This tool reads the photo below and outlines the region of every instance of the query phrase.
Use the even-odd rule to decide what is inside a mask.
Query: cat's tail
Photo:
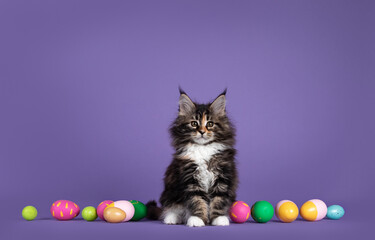
[[[161,208],[157,206],[157,202],[155,200],[151,200],[153,201],[149,201],[146,205],[147,209],[147,215],[146,217],[151,220],[159,220],[162,212],[162,210]]]

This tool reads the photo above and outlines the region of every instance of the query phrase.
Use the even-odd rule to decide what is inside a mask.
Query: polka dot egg
[[[327,212],[327,218],[335,220],[337,220],[344,216],[345,212],[344,208],[339,205],[332,205],[328,207]]]

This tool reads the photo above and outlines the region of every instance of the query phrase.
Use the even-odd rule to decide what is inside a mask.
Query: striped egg
[[[300,213],[303,218],[308,221],[318,221],[322,219],[326,216],[327,212],[327,207],[325,203],[321,200],[317,199],[313,199],[306,202],[302,205],[300,209]]]
[[[67,200],[56,200],[52,205],[50,209],[52,216],[58,220],[70,220],[77,216],[80,212],[80,207],[79,209],[78,205],[71,201]]]
[[[293,222],[298,217],[299,211],[297,205],[293,202],[289,200],[283,200],[278,202],[275,208],[277,218],[281,221],[287,223]]]

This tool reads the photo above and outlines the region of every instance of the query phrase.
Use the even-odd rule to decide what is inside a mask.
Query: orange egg
[[[298,217],[299,211],[297,205],[293,202],[289,200],[283,200],[279,202],[278,202],[276,206],[276,213],[277,219],[278,217],[280,221],[287,223],[293,222]]]
[[[104,218],[107,222],[114,223],[118,223],[123,221],[126,217],[126,213],[122,210],[116,207],[108,207],[104,210],[103,214]]]

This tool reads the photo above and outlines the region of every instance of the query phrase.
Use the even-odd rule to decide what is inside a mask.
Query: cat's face
[[[183,142],[187,143],[187,142],[199,144],[208,144],[212,142],[222,141],[233,137],[234,132],[225,113],[225,92],[217,97],[211,104],[202,104],[194,103],[186,94],[182,92],[179,101],[179,114],[171,129],[172,136],[174,141]]]
[[[212,142],[215,136],[215,132],[217,129],[218,125],[217,119],[214,119],[214,117],[210,110],[203,106],[200,108],[196,107],[195,111],[188,115],[185,119],[185,123],[190,129],[190,137],[192,141],[198,144],[205,144],[209,142]]]

